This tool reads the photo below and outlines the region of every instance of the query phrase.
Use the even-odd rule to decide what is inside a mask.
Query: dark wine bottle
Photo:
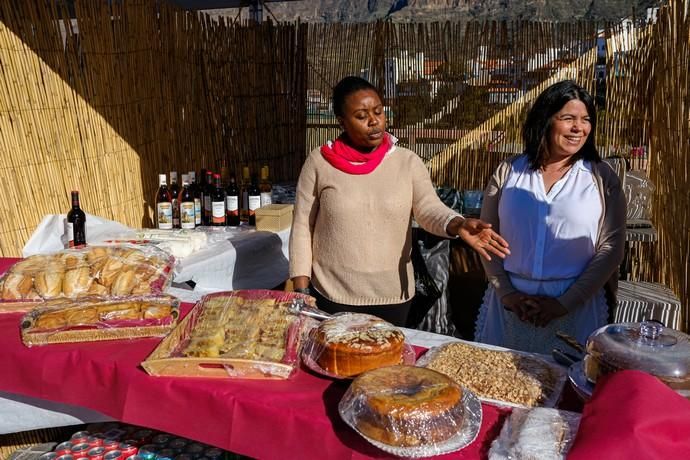
[[[67,235],[68,247],[76,247],[86,245],[86,234],[85,225],[86,217],[84,211],[80,208],[79,191],[71,191],[71,199],[72,207],[68,214],[67,213],[65,234]]]
[[[258,184],[259,182],[257,174],[253,174],[251,178],[251,183],[247,191],[248,197],[248,221],[249,225],[256,225],[256,211],[261,205],[261,193]]]
[[[195,204],[194,197],[189,182],[189,176],[183,173],[182,178],[182,188],[179,194],[178,201],[180,208],[180,224],[182,229],[195,229]]]
[[[159,187],[156,198],[156,205],[157,225],[159,229],[173,229],[173,223],[172,202],[169,190],[167,186],[166,175],[164,174],[159,174]]]
[[[229,184],[226,190],[226,225],[231,226],[240,226],[240,192],[236,182],[235,175],[231,175],[229,179]]]

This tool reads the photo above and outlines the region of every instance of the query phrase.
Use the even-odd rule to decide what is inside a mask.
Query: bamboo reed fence
[[[600,103],[596,137],[603,155],[620,154],[632,160],[633,167],[645,169],[658,188],[654,198],[654,221],[661,237],[658,245],[633,247],[640,260],[633,268],[633,278],[668,283],[681,297],[688,319],[688,214],[688,0],[673,0],[659,11],[656,24],[625,24],[517,22],[471,22],[339,24],[243,24],[184,11],[157,0],[128,0],[121,2],[77,0],[72,20],[63,2],[0,1],[0,191],[4,197],[0,202],[0,256],[17,255],[43,215],[67,210],[69,189],[79,188],[85,210],[133,226],[150,226],[157,173],[226,166],[232,171],[269,164],[274,181],[295,180],[307,152],[340,133],[329,106],[331,88],[345,75],[361,75],[376,85],[384,98],[391,132],[426,161],[435,183],[463,189],[481,189],[500,160],[521,150],[520,130],[526,109],[545,86],[564,78],[573,78],[592,92]]]

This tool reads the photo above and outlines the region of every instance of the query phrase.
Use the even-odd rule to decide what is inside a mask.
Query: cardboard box
[[[266,231],[277,232],[288,228],[292,225],[293,211],[293,204],[272,204],[260,208],[256,210],[256,229],[259,231]]]

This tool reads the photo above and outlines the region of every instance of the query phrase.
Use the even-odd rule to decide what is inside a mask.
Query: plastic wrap
[[[566,369],[544,359],[539,355],[514,351],[478,344],[472,344],[461,342],[454,342],[430,349],[427,353],[418,360],[417,365],[436,370],[447,375],[459,384],[473,391],[481,400],[495,404],[513,407],[531,407],[535,406],[554,407],[558,401],[567,377]]]
[[[532,409],[515,409],[503,425],[499,437],[492,443],[489,453],[489,460],[564,460],[576,435],[581,415],[576,413],[548,408],[534,408]]]
[[[276,379],[288,378],[298,367],[298,353],[305,317],[291,313],[290,306],[296,298],[313,305],[315,301],[312,297],[292,292],[261,290],[241,290],[216,293],[204,296],[201,300],[180,324],[141,365],[151,375],[197,376],[233,378]]]
[[[625,183],[624,188],[627,204],[627,220],[649,220],[651,217],[651,208],[652,198],[655,187],[643,171],[634,170],[625,172]]]
[[[49,344],[134,338],[157,336],[163,336],[173,328],[179,315],[179,300],[171,296],[152,296],[150,297],[131,297],[124,299],[108,300],[97,298],[86,298],[77,300],[59,299],[46,301],[23,317],[21,324],[22,340],[26,346]]]
[[[443,374],[427,369],[411,366],[391,366],[365,372],[355,379],[339,403],[339,413],[345,422],[372,444],[387,452],[404,457],[424,457],[456,451],[473,442],[480,428],[482,415],[481,404],[474,394],[458,385]]]
[[[175,259],[155,247],[145,246],[135,247],[124,245],[114,246],[92,246],[76,249],[70,249],[47,255],[34,255],[20,261],[11,267],[0,280],[1,287],[0,302],[14,302],[37,301],[61,298],[73,299],[96,296],[108,298],[119,298],[134,295],[159,295],[170,283]]]
[[[319,373],[336,378],[350,378],[372,369],[404,363],[414,365],[414,349],[405,346],[403,333],[393,325],[373,315],[357,313],[339,313],[323,321],[310,331],[307,340],[302,349],[302,357],[307,366]]]

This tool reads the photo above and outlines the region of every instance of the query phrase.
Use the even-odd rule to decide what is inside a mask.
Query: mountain
[[[303,0],[282,2],[272,1],[264,3],[263,12],[266,18],[272,17],[280,21],[294,21],[298,19],[304,22],[369,22],[388,19],[397,22],[423,22],[470,19],[487,20],[534,20],[557,21],[592,20],[617,21],[626,17],[646,17],[646,9],[657,5],[664,0]],[[250,18],[248,7],[241,10],[235,9],[223,9],[210,12],[213,17],[219,15],[246,18]]]

